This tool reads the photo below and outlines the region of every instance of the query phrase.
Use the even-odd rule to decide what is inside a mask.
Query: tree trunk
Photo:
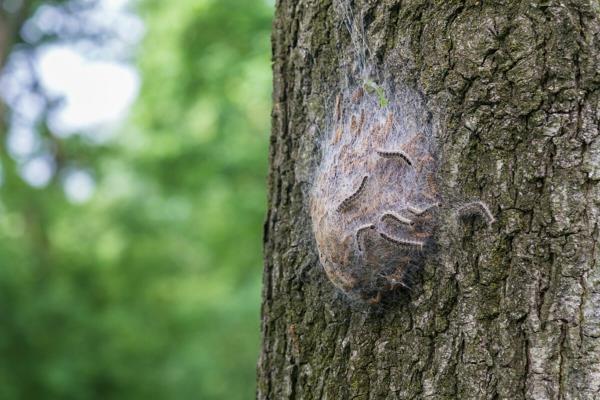
[[[31,0],[22,0],[16,2],[16,8],[14,4],[9,4],[8,7],[1,7],[4,5],[0,2],[0,70],[1,72],[7,60],[10,51],[17,38],[24,23],[28,17],[31,10],[32,3]],[[11,8],[9,13],[6,8]]]
[[[600,206],[599,72],[600,6],[596,0],[519,2],[394,0],[355,0],[351,6],[362,24],[371,53],[369,60],[381,73],[382,78],[418,93],[436,138],[437,184],[444,202],[479,199],[486,201],[497,220],[490,228],[472,218],[456,225],[452,211],[443,212],[434,236],[436,251],[427,255],[420,271],[413,276],[410,289],[399,289],[375,306],[351,300],[332,285],[320,264],[309,212],[309,195],[322,155],[322,142],[333,106],[332,95],[341,91],[344,73],[350,74],[354,56],[350,36],[331,0],[278,0],[273,33],[274,83],[268,214],[265,225],[265,262],[262,319],[262,351],[258,365],[258,399],[600,399],[600,267],[597,262]]]

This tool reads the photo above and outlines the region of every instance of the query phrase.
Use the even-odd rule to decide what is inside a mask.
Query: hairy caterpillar
[[[405,152],[399,151],[389,151],[377,150],[377,152],[381,157],[388,158],[398,158],[404,160],[408,165],[412,166],[414,164],[413,163],[409,156],[404,153]]]
[[[462,216],[467,215],[473,215],[473,214],[482,216],[486,221],[488,225],[494,224],[495,219],[491,212],[486,204],[480,201],[476,201],[469,203],[465,204],[458,209],[458,213]]]
[[[408,225],[414,225],[414,221],[411,220],[402,216],[400,216],[391,211],[382,215],[381,220],[382,222],[386,219],[390,219],[398,223]]]
[[[382,232],[380,234],[381,237],[390,242],[401,246],[416,248],[417,249],[422,250],[424,245],[424,242],[422,242],[414,240],[410,240],[398,238],[394,238]]]
[[[359,187],[348,197],[341,202],[337,209],[338,212],[342,212],[347,211],[350,206],[351,206],[353,201],[362,193],[366,185],[367,180],[369,176],[364,176],[361,182]]]
[[[436,181],[436,148],[431,120],[419,96],[410,90],[389,85],[378,85],[368,78],[354,80],[332,103],[332,111],[322,144],[322,159],[315,176],[310,195],[310,212],[320,260],[328,277],[334,285],[350,296],[371,303],[378,303],[385,292],[407,286],[405,281],[406,273],[419,264],[419,260],[432,237],[437,221],[437,211],[442,205]],[[459,214],[477,214],[483,216],[489,225],[494,222],[493,215],[483,202],[466,203],[458,209]],[[361,33],[350,20],[346,0],[338,0],[346,17],[354,44],[364,43]],[[362,76],[370,76],[365,64],[364,49],[357,54]]]

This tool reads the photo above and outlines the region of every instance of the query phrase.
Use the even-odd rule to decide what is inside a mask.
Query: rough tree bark
[[[600,5],[596,0],[564,1],[496,1],[355,0],[353,7],[363,18],[370,47],[386,78],[420,91],[436,123],[440,159],[439,184],[448,197],[486,200],[499,221],[490,229],[474,220],[450,230],[452,216],[447,214],[436,235],[439,251],[427,260],[412,289],[373,309],[352,304],[336,291],[326,277],[318,261],[307,205],[312,173],[319,160],[319,143],[330,97],[340,86],[339,66],[351,63],[350,39],[329,0],[277,0],[273,35],[274,83],[269,189],[269,209],[265,227],[265,260],[262,323],[263,345],[258,367],[258,399],[600,399],[600,276],[599,255],[600,171],[599,105],[600,95]]]

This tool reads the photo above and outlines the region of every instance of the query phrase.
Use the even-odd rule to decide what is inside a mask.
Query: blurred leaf
[[[65,198],[59,173],[44,189],[31,188],[18,176],[16,163],[2,146],[0,150],[3,178],[0,194],[0,399],[249,399],[254,397],[255,364],[258,353],[261,256],[261,227],[264,214],[267,148],[270,100],[270,32],[272,6],[261,0],[185,0],[174,2],[143,0],[138,4],[148,32],[137,57],[144,84],[130,120],[110,142],[99,144],[79,135],[63,138],[45,133],[60,168],[85,168],[91,171],[97,186],[91,202],[75,205]]]

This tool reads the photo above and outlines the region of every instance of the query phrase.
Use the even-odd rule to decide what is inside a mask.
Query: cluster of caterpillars
[[[474,201],[460,206],[457,210],[458,216],[477,215],[483,217],[487,225],[492,225],[495,221],[494,217],[486,204],[480,201]],[[402,238],[394,238],[383,232],[378,232],[381,237],[391,243],[404,247],[422,250],[426,242],[419,240],[413,240]],[[393,211],[388,211],[381,216],[380,221],[383,222],[387,219],[399,225],[410,227],[414,227],[415,221],[409,216],[399,215]],[[338,213],[347,211],[355,200],[359,197],[367,182],[368,176],[365,176],[357,190],[353,193],[340,204],[337,209]],[[407,206],[405,210],[407,214],[417,217],[422,217],[433,210],[442,206],[441,201],[422,209],[415,206]],[[363,252],[364,248],[362,241],[363,234],[371,230],[377,230],[377,226],[373,224],[368,224],[358,228],[355,235],[356,241],[359,251]],[[410,160],[402,151],[392,153],[387,151],[383,154],[402,154],[401,158],[405,159],[408,164],[411,165]],[[384,153],[377,151],[380,154]]]
[[[413,217],[419,218],[424,216],[442,206],[442,202],[438,202],[423,208],[409,205],[405,209],[402,216],[393,211],[388,211],[382,214],[379,220],[382,222],[389,220],[399,225],[410,228],[415,226],[415,221]],[[496,220],[486,204],[480,201],[475,201],[464,204],[457,209],[457,216],[478,215],[483,217],[487,224],[491,226]],[[425,242],[417,239],[413,240],[404,238],[395,238],[383,232],[377,232],[381,237],[389,242],[405,248],[412,248],[416,250],[423,250]],[[358,200],[361,194],[365,189],[369,176],[365,175],[362,179],[360,184],[356,190],[339,204],[337,211],[341,213],[348,211],[354,202]],[[389,151],[377,150],[377,154],[385,158],[395,158],[404,161],[408,166],[412,166],[413,163],[409,156],[401,150]],[[363,234],[371,230],[377,230],[377,226],[373,224],[368,224],[358,228],[355,235],[357,247],[361,253],[364,249],[362,242]]]
[[[382,222],[389,220],[401,226],[408,228],[409,230],[415,226],[414,217],[422,217],[436,208],[441,206],[441,203],[436,203],[424,208],[419,208],[415,206],[407,206],[402,216],[391,210],[383,213],[379,219]],[[404,238],[395,238],[383,232],[378,231],[379,235],[387,241],[396,245],[417,250],[422,250],[425,242],[418,239],[413,240]],[[359,197],[364,190],[369,176],[366,174],[363,178],[359,187],[348,197],[341,202],[337,209],[338,212],[344,212],[349,210],[352,205]],[[373,224],[368,224],[358,228],[355,235],[356,241],[359,251],[363,252],[364,246],[362,240],[364,234],[371,230],[377,230],[377,226]],[[377,153],[383,157],[388,157],[392,154],[396,157],[405,161],[408,165],[412,165],[410,158],[402,151],[389,152],[377,151]],[[488,208],[482,205],[486,210]]]
[[[358,251],[362,254],[366,249],[364,238],[367,233],[374,232],[382,239],[397,247],[399,252],[410,250],[420,253],[425,245],[429,235],[421,235],[421,237],[412,237],[417,220],[421,220],[442,206],[440,201],[423,208],[409,205],[399,213],[390,210],[383,213],[378,220],[384,224],[388,221],[402,228],[404,235],[400,237],[394,237],[384,232],[384,228],[371,223],[357,228],[355,235],[355,241]],[[473,215],[481,216],[488,225],[494,224],[495,219],[487,205],[479,200],[461,205],[456,211],[458,217]],[[338,214],[350,211],[354,203],[360,201],[361,192],[363,193],[370,176],[365,174],[356,190],[341,202],[337,208]],[[384,277],[390,284],[383,289],[392,289],[398,286],[408,287],[404,280],[404,272],[393,271],[393,273]],[[409,156],[401,150],[389,151],[378,151],[376,153],[385,158],[394,158],[404,161],[409,167],[413,164]],[[372,304],[378,303],[381,299],[382,290],[377,290],[373,296],[365,299],[363,294],[363,299]]]
[[[403,131],[396,126],[393,106],[381,111],[360,87],[349,98],[345,105],[340,95],[336,100],[334,123],[331,139],[325,143],[322,163],[317,173],[311,196],[311,215],[320,258],[327,275],[334,284],[351,297],[372,303],[379,302],[383,292],[406,286],[406,274],[417,262],[432,235],[436,220],[436,211],[442,206],[435,182],[435,163],[431,153],[431,140],[422,133]],[[474,214],[483,217],[488,224],[493,224],[494,218],[488,207],[481,200],[460,205],[456,210],[458,216]],[[344,112],[344,106],[353,111]]]

